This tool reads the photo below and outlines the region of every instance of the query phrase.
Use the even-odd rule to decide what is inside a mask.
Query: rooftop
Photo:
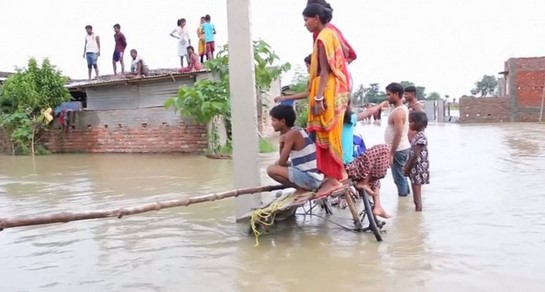
[[[0,71],[0,81],[5,81],[9,75],[14,74],[13,72],[8,72]]]
[[[88,80],[70,80],[66,87],[69,89],[73,89],[93,87],[108,86],[118,84],[134,84],[147,81],[166,79],[171,79],[174,81],[176,78],[191,77],[201,73],[208,73],[208,70],[203,70],[186,73],[179,73],[177,69],[156,69],[154,70],[150,70],[150,75],[137,78],[128,78],[123,75],[107,75],[99,76],[98,79]]]

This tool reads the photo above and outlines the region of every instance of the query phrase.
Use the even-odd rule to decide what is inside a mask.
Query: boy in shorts
[[[293,126],[297,117],[292,105],[277,105],[271,109],[270,114],[272,122],[271,123],[275,131],[280,132],[281,136],[280,149],[280,156],[277,162],[267,168],[267,172],[270,177],[281,184],[292,187],[298,190],[314,191],[320,187],[323,179],[323,174],[319,173],[317,169],[316,150],[315,145],[305,130]]]

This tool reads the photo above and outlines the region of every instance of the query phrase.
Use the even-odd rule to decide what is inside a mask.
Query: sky
[[[428,93],[434,91],[457,98],[469,93],[475,82],[485,75],[494,75],[503,70],[504,62],[511,57],[545,56],[545,1],[525,0],[475,0],[471,1],[433,0],[328,0],[334,10],[332,23],[341,29],[358,54],[358,59],[350,65],[355,85],[377,83],[383,88],[389,83],[407,80],[426,87]],[[75,79],[87,77],[86,61],[82,58],[85,33],[84,26],[90,23],[101,38],[102,50],[99,65],[102,74],[112,74],[111,57],[114,45],[112,25],[119,22],[128,42],[128,49],[135,48],[144,56],[150,68],[173,68],[179,65],[176,40],[168,35],[176,27],[176,19],[187,18],[192,40],[196,42],[196,28],[201,15],[210,14],[217,31],[216,44],[227,44],[227,21],[226,0],[181,0],[141,1],[73,0],[69,1],[51,0],[1,0],[0,19],[0,71],[13,71],[15,66],[25,66],[29,57],[41,59],[47,57],[67,75]],[[304,27],[302,12],[307,0],[251,0],[253,39],[262,39],[268,42],[284,62],[290,62],[294,68],[302,68],[304,57],[312,51],[312,36]],[[293,72],[283,75],[283,85],[290,83]]]

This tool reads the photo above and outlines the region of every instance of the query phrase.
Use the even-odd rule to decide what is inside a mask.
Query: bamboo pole
[[[41,215],[36,215],[20,216],[9,218],[0,218],[0,231],[9,228],[57,223],[65,223],[73,221],[94,219],[114,217],[121,218],[124,216],[137,214],[170,208],[186,206],[199,203],[210,202],[227,198],[264,192],[269,192],[277,190],[281,190],[288,187],[276,184],[276,186],[267,186],[238,189],[218,193],[180,199],[145,204],[133,207],[104,210],[96,210],[77,212],[64,212]]]

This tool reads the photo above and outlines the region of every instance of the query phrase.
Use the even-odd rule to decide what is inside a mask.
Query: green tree
[[[498,82],[495,76],[491,75],[484,75],[480,81],[475,82],[475,86],[476,87],[471,90],[471,94],[476,95],[480,95],[480,97],[493,96],[496,92],[496,90],[498,86]]]
[[[431,92],[427,97],[426,100],[441,100],[441,97],[439,93],[435,92]]]
[[[71,99],[69,92],[65,86],[68,78],[63,76],[61,72],[45,58],[40,66],[35,59],[31,58],[28,62],[27,68],[21,69],[17,69],[17,73],[10,76],[5,82],[0,91],[0,125],[6,132],[12,145],[12,149],[13,153],[30,153],[35,154],[36,138],[38,134],[45,130],[49,121],[45,118],[44,111],[54,108],[63,102]]]
[[[427,99],[426,88],[427,87],[420,86],[416,86],[417,95],[417,99],[419,100],[423,100]]]
[[[409,81],[401,81],[400,83],[404,89],[405,88],[406,88],[410,86],[415,86],[415,84],[413,82]]]
[[[225,122],[227,130],[228,144],[230,144],[232,135],[231,128],[230,90],[229,89],[229,65],[228,46],[223,46],[216,58],[205,63],[205,67],[210,70],[215,77],[213,80],[202,80],[195,82],[191,87],[180,87],[178,94],[179,95],[168,100],[164,106],[168,108],[172,107],[178,112],[184,115],[192,118],[199,122],[208,124],[216,117],[222,117]],[[254,51],[257,110],[258,116],[261,120],[263,106],[262,99],[262,94],[269,89],[273,81],[280,77],[283,72],[287,72],[291,67],[289,63],[285,63],[278,65],[274,64],[279,61],[279,57],[266,42],[259,40],[253,42]],[[210,134],[209,151],[213,154],[218,154],[222,146],[218,144],[217,133],[217,129],[213,128]]]
[[[358,107],[364,104],[365,103],[365,99],[366,89],[362,83],[361,85],[359,85],[358,89],[351,94],[352,107]]]
[[[380,90],[380,88],[379,83],[372,83],[368,85],[370,86],[369,87],[364,89],[365,93],[364,99],[365,103],[379,103],[385,100],[386,100],[386,96],[385,92]]]
[[[295,72],[292,82],[293,83],[289,86],[291,91],[298,93],[307,91],[308,83],[308,79],[309,77],[307,71],[300,68]],[[308,99],[302,99],[295,103],[296,107],[296,111],[297,115],[296,124],[299,127],[306,128],[308,119]]]

